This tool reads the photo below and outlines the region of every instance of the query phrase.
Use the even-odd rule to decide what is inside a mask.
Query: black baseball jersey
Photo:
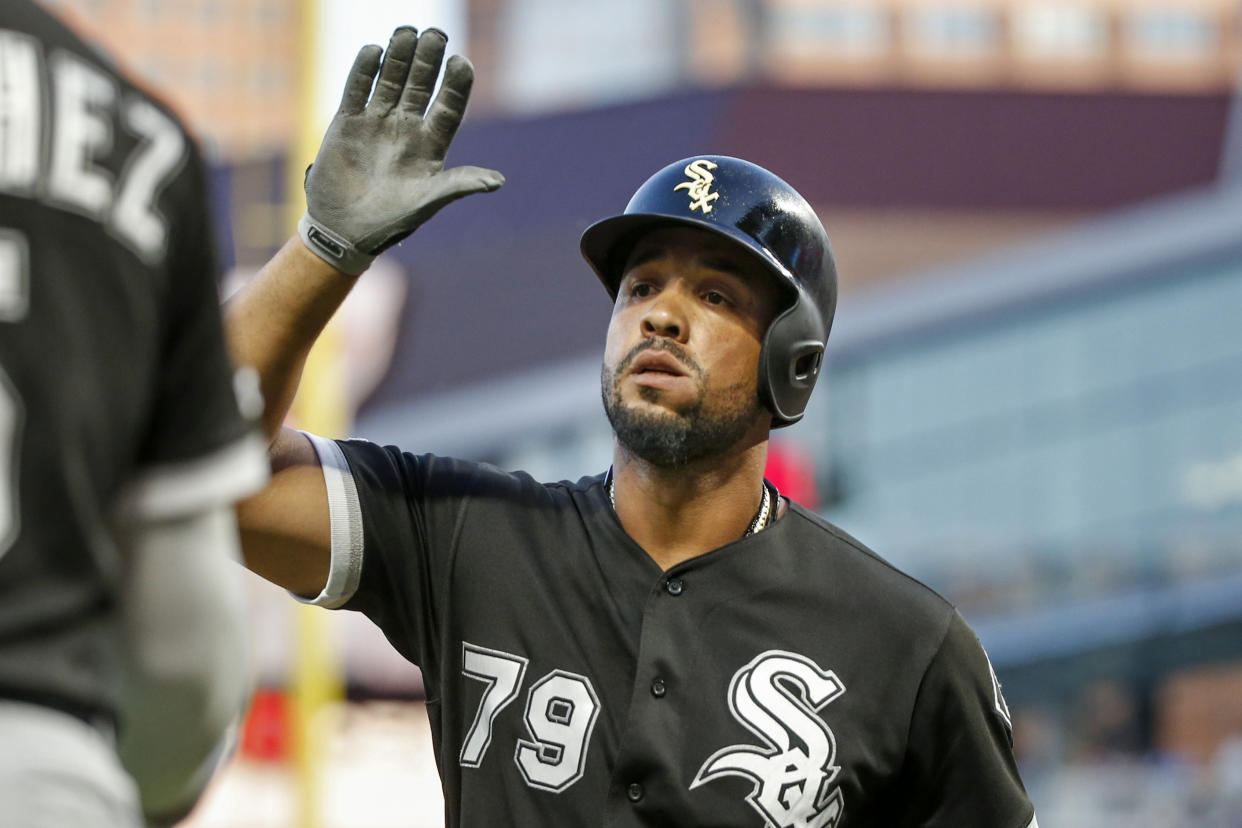
[[[664,571],[622,530],[601,477],[551,484],[458,460],[408,454],[362,441],[333,442],[312,437],[325,472],[334,534],[332,574],[319,604],[363,611],[405,657],[422,668],[449,825],[670,826],[843,828],[920,826],[1026,828],[1036,822],[1014,764],[1007,708],[986,656],[971,630],[950,604],[796,503],[769,528]]]
[[[0,6],[0,696],[35,701],[92,716],[113,710],[117,586],[125,559],[112,540],[111,523],[121,513],[146,520],[189,513],[233,500],[261,485],[267,471],[262,445],[240,414],[223,340],[201,160],[193,142],[167,109],[139,90],[46,12],[28,0],[5,0]]]

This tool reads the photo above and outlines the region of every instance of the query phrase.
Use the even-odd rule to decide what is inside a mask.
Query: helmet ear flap
[[[760,359],[759,386],[762,400],[772,412],[774,429],[797,423],[802,417],[820,372],[826,343],[823,337],[824,326],[817,308],[800,290],[798,300],[771,323],[764,338]]]

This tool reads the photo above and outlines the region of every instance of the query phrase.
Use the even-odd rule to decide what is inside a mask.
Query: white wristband
[[[374,262],[375,256],[358,250],[354,245],[337,234],[332,232],[306,212],[299,221],[298,228],[299,234],[306,247],[332,266],[349,275],[358,276]]]

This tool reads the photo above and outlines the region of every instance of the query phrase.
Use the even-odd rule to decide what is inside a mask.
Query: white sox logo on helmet
[[[764,817],[767,828],[836,828],[844,812],[843,793],[832,785],[840,769],[835,763],[835,736],[816,713],[845,692],[845,687],[832,670],[824,670],[803,655],[772,649],[759,655],[734,675],[729,688],[729,706],[734,717],[762,740],[764,746],[734,745],[718,750],[702,764],[691,785],[691,789],[726,776],[740,776],[755,782],[747,801]]]
[[[689,210],[699,209],[705,214],[710,213],[712,209],[711,203],[719,198],[719,193],[709,192],[715,180],[710,170],[717,169],[717,164],[706,159],[697,159],[689,164],[684,168],[685,174],[692,180],[681,183],[674,187],[674,191],[685,189],[691,200]]]

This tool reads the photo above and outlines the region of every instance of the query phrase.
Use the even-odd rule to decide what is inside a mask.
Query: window
[[[1148,57],[1182,59],[1208,56],[1216,52],[1218,37],[1218,23],[1200,10],[1169,7],[1135,9],[1126,19],[1125,34],[1128,43],[1137,51]]]
[[[1062,2],[1029,3],[1016,10],[1013,19],[1014,39],[1017,50],[1023,55],[1057,59],[1079,59],[1103,56],[1108,46],[1108,26],[1103,10],[1088,5]]]
[[[580,3],[569,0],[529,0],[504,6],[502,29],[511,33],[502,45],[496,76],[501,97],[512,110],[531,110],[593,104],[630,99],[667,89],[676,82],[681,45],[673,42],[672,7],[657,0],[608,0],[597,3]]]
[[[828,55],[841,55],[856,56],[883,53],[890,47],[890,36],[887,18],[883,9],[861,4],[841,4],[773,9],[773,29],[777,42],[783,45],[813,46]]]
[[[955,55],[992,51],[998,46],[999,38],[997,18],[989,9],[978,6],[960,4],[956,5],[934,5],[909,11],[905,18],[905,30],[908,41],[916,51]]]

